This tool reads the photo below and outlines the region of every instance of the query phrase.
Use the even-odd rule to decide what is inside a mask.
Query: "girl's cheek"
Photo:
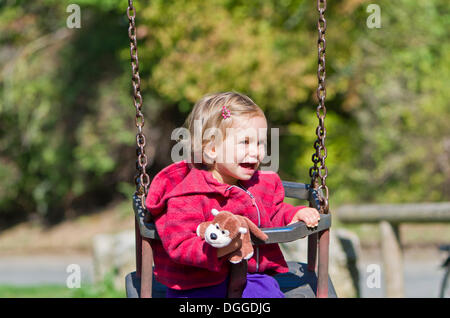
[[[245,155],[245,147],[239,146],[241,145],[236,145],[235,149],[236,159],[242,159]]]
[[[259,161],[262,161],[264,158],[266,154],[265,151],[265,147],[264,146],[260,147],[260,148],[258,152],[259,157]]]

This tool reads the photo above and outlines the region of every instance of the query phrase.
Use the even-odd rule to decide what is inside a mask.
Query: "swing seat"
[[[306,263],[288,262],[289,269],[288,273],[279,274],[274,276],[286,298],[316,298],[315,290],[317,290],[317,276],[315,272],[308,271]],[[127,275],[125,279],[127,298],[140,298],[140,293],[141,287],[140,280],[135,271]],[[152,298],[165,298],[167,287],[157,281],[153,275],[152,290]],[[328,280],[328,297],[331,298],[338,298],[337,297],[334,287],[330,278]]]
[[[289,272],[280,274],[274,276],[286,298],[315,298],[316,296],[318,278],[315,271],[308,271],[308,264],[296,262],[288,262]],[[317,227],[313,229],[307,227],[305,223],[301,222],[282,227],[274,228],[262,228],[261,230],[268,235],[268,240],[264,242],[258,240],[252,236],[252,243],[255,245],[263,244],[284,243],[307,237],[312,234],[318,233],[331,227],[331,214],[321,214],[319,223]],[[319,210],[320,206],[319,195],[317,191],[306,184],[284,181],[282,181],[286,197],[295,198],[309,201],[311,206]],[[158,240],[160,239],[153,223],[148,223],[144,221],[144,209],[141,204],[139,197],[135,194],[133,197],[133,207],[141,236],[145,238]],[[135,271],[127,275],[125,280],[127,298],[139,298],[141,289],[141,280]],[[165,298],[166,292],[166,287],[162,284],[156,281],[152,274],[152,292],[151,294],[153,298]],[[335,290],[330,277],[328,277],[328,297],[333,298],[337,297]]]

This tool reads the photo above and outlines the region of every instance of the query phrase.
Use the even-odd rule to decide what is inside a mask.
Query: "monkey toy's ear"
[[[207,227],[213,223],[210,221],[206,221],[208,222],[203,222],[199,224],[196,230],[196,233],[198,237],[204,238]]]
[[[217,216],[219,213],[220,212],[216,209],[212,209],[211,212],[213,215],[213,216]]]
[[[239,227],[239,232],[243,234],[246,234],[247,232],[247,228],[243,227]]]

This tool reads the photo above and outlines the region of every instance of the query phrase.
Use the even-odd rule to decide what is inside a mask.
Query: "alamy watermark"
[[[366,272],[368,275],[366,278],[366,286],[371,289],[374,288],[381,288],[381,268],[379,264],[369,264],[366,268]]]
[[[66,22],[66,26],[71,29],[76,28],[81,28],[81,10],[79,5],[75,4],[71,4],[67,6],[66,11],[68,13],[72,13],[67,17]]]
[[[69,274],[66,280],[66,284],[67,288],[73,289],[74,288],[80,288],[81,286],[81,266],[78,264],[71,264],[67,266],[66,271]]]
[[[366,23],[367,27],[371,29],[376,28],[381,28],[381,10],[379,5],[375,4],[369,4],[366,9],[366,12],[371,13],[368,17],[366,21]]]
[[[204,131],[202,136],[201,120],[194,120],[194,132],[193,137],[187,128],[181,127],[174,129],[171,135],[171,139],[178,142],[172,147],[171,154],[171,158],[173,162],[184,160],[190,163],[205,163],[209,164],[218,163],[239,163],[249,158],[259,159],[261,166],[261,170],[278,172],[279,164],[279,128],[270,128],[270,154],[268,154],[267,132],[268,128],[226,128],[225,136],[219,128],[209,128]],[[221,151],[217,151],[217,157],[212,158],[204,151],[206,146],[209,142],[213,143],[215,147],[221,147]]]

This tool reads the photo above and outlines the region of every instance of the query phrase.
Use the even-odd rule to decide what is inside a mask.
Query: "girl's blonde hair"
[[[203,154],[204,147],[212,140],[208,136],[204,136],[205,130],[212,128],[219,129],[224,139],[226,136],[226,129],[231,127],[236,119],[249,118],[259,116],[265,117],[264,113],[260,107],[247,96],[237,92],[228,92],[209,94],[202,97],[194,106],[191,112],[187,118],[184,125],[189,131],[190,135],[191,157],[192,164],[197,168],[208,169],[212,168],[212,164],[205,162]],[[194,137],[196,128],[197,134],[201,134],[201,147],[194,145]],[[227,117],[222,115],[223,105],[230,111],[231,116]],[[202,158],[200,162],[195,162],[194,158]],[[195,155],[197,152],[197,157]]]

